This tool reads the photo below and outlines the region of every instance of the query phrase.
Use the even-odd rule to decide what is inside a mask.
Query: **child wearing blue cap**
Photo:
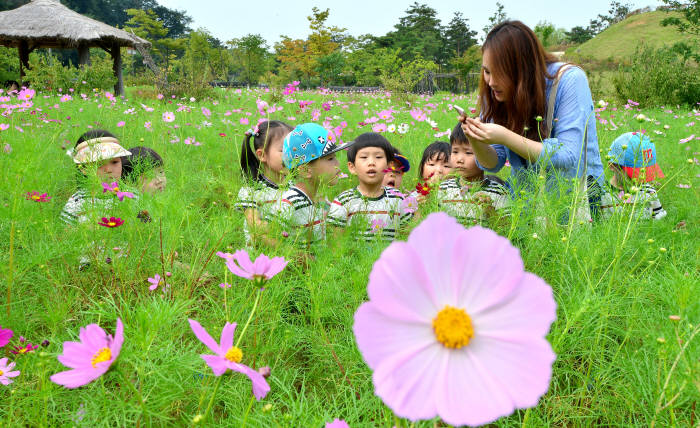
[[[404,174],[410,171],[410,162],[396,147],[392,146],[393,158],[388,164],[388,168],[384,171],[385,173],[382,186],[388,187],[400,190]]]
[[[499,213],[503,213],[508,209],[510,202],[509,193],[501,179],[492,175],[485,175],[483,170],[477,165],[475,156],[469,141],[463,131],[460,122],[454,128],[450,136],[450,164],[453,176],[441,182],[438,191],[438,203],[441,210],[456,218],[462,224],[470,225],[486,219]]]
[[[636,205],[640,207],[642,218],[661,219],[667,215],[660,202],[655,188],[651,183],[658,178],[663,178],[664,174],[657,163],[656,149],[654,144],[647,135],[637,132],[628,132],[620,136],[613,141],[608,153],[609,167],[613,175],[609,183],[609,192],[602,195],[601,204],[601,213],[604,218],[610,217],[613,213],[622,211],[625,206]]]
[[[360,135],[354,140],[354,144],[348,151],[347,155],[349,172],[358,177],[359,183],[357,187],[344,191],[333,200],[328,216],[328,222],[332,225],[339,228],[352,228],[355,239],[367,241],[373,241],[378,237],[385,242],[394,240],[397,230],[412,218],[412,213],[402,209],[403,196],[395,190],[384,186],[383,183],[389,163],[394,160],[393,148],[388,140],[379,133],[369,132]]]
[[[282,157],[284,166],[290,170],[289,176],[293,182],[266,214],[266,220],[281,223],[290,237],[301,243],[310,244],[325,239],[325,220],[328,209],[326,204],[319,203],[321,185],[336,185],[340,171],[335,153],[350,146],[353,142],[337,145],[326,129],[316,123],[306,123],[297,126],[284,138]]]

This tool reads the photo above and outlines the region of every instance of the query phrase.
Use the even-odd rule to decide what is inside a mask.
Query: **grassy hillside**
[[[675,27],[663,27],[660,22],[671,14],[661,11],[655,11],[632,16],[610,27],[592,39],[581,45],[569,48],[566,53],[567,57],[586,59],[601,62],[611,59],[616,62],[633,54],[638,44],[644,42],[654,46],[671,45],[684,39],[690,40],[689,36],[683,35],[677,31]]]

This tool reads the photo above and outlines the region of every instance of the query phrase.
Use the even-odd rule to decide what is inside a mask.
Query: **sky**
[[[334,1],[286,0],[265,0],[260,3],[248,0],[157,0],[161,4],[170,8],[186,11],[193,19],[192,28],[204,28],[223,42],[249,34],[261,34],[271,47],[285,35],[294,38],[306,39],[310,32],[307,18],[315,5],[321,10],[330,9],[327,25],[345,28],[353,36],[368,34],[379,36],[391,31],[414,0],[354,0]],[[612,0],[549,0],[500,0],[508,17],[521,20],[532,28],[539,22],[545,20],[551,22],[558,28],[570,29],[575,26],[585,26],[599,14],[607,15]],[[456,11],[461,11],[464,17],[469,19],[469,26],[482,36],[482,29],[496,10],[496,1],[419,0],[418,3],[425,3],[436,10],[443,25],[447,25]],[[632,4],[633,9],[649,6],[653,8],[663,3],[657,0],[618,0],[622,3]]]

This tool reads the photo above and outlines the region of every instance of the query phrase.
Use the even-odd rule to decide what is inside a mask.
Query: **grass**
[[[580,45],[569,48],[566,52],[566,56],[577,62],[582,62],[603,64],[607,62],[618,63],[632,56],[640,43],[645,43],[653,47],[670,46],[681,41],[691,42],[691,36],[680,34],[674,26],[663,27],[660,22],[673,14],[662,11],[654,11],[631,16],[622,21],[611,26],[590,40]]]
[[[351,329],[354,311],[366,298],[367,274],[385,246],[381,244],[358,244],[345,239],[331,247],[321,246],[308,268],[297,262],[297,250],[287,245],[257,250],[293,260],[268,286],[243,342],[244,364],[272,367],[270,394],[261,402],[251,401],[250,382],[242,375],[226,375],[218,388],[208,418],[201,420],[215,389],[216,379],[198,355],[207,351],[189,329],[187,318],[196,319],[216,337],[226,320],[245,323],[256,291],[246,282],[232,278],[214,252],[243,248],[242,217],[231,205],[242,182],[238,166],[241,135],[250,126],[239,123],[241,118],[257,119],[256,96],[285,107],[272,118],[301,123],[310,120],[311,109],[303,113],[274,94],[246,90],[220,92],[215,101],[136,99],[109,101],[100,94],[63,103],[54,95],[38,95],[32,108],[0,118],[11,127],[0,133],[0,145],[10,144],[11,153],[0,152],[0,270],[3,280],[1,325],[21,335],[33,343],[51,342],[32,353],[16,356],[3,347],[0,354],[14,360],[22,374],[8,387],[0,386],[0,420],[4,426],[156,426],[191,425],[195,419],[208,426],[318,426],[340,417],[354,427],[394,425],[394,416],[373,393],[371,373],[357,350]],[[627,213],[587,228],[535,227],[525,206],[515,201],[511,219],[493,227],[519,247],[527,270],[538,274],[552,286],[559,310],[548,339],[557,355],[549,391],[536,406],[494,422],[498,427],[695,426],[699,420],[700,342],[696,334],[700,325],[698,219],[698,139],[680,145],[680,140],[698,132],[696,112],[674,106],[658,106],[641,111],[653,121],[640,124],[631,117],[638,111],[609,106],[600,118],[615,121],[616,131],[598,123],[599,146],[606,149],[619,133],[644,128],[653,136],[666,177],[658,190],[668,216],[660,221],[642,221]],[[166,192],[120,203],[115,213],[127,220],[121,228],[110,230],[89,224],[69,229],[57,217],[75,187],[75,168],[65,152],[90,125],[115,131],[125,146],[148,145],[163,155],[168,183]],[[409,133],[387,135],[415,164],[404,180],[407,189],[414,185],[422,147],[438,138],[426,122],[411,122],[410,109],[381,95],[343,95],[306,92],[296,95],[297,100],[335,101],[327,115],[334,126],[348,121],[342,139],[349,139],[370,129],[357,123],[393,105],[397,122],[410,123]],[[120,357],[107,374],[85,387],[70,391],[50,382],[49,375],[65,369],[56,359],[65,340],[76,340],[79,327],[95,322],[112,334],[117,316],[124,321],[126,338]],[[456,116],[446,105],[472,106],[475,99],[441,94],[413,99],[413,105],[428,109],[441,130],[450,129]],[[87,270],[78,270],[78,258],[97,246],[125,248],[129,255],[106,264],[97,256]],[[170,293],[149,292],[147,278],[163,271],[172,272]],[[25,200],[26,191],[47,192],[53,200],[43,204]],[[175,112],[179,104],[185,106],[171,125],[160,120],[163,111]],[[136,211],[147,209],[155,221],[145,224],[135,220]],[[351,177],[327,192],[331,197],[354,184]],[[555,219],[566,199],[549,204],[548,215]],[[417,422],[416,427],[442,426],[439,421]],[[216,285],[226,280],[234,285],[226,293]],[[195,137],[201,146],[184,145],[186,137]],[[203,105],[213,112],[209,119],[200,112]],[[139,103],[156,108],[147,113]]]

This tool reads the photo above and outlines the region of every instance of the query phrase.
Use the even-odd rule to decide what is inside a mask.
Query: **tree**
[[[421,4],[414,2],[406,11],[406,15],[399,19],[399,23],[395,25],[395,31],[387,34],[380,44],[382,46],[401,49],[401,57],[406,61],[410,61],[419,56],[426,58],[440,64],[445,63],[447,58],[445,50],[446,43],[440,21],[437,17],[437,11],[426,4]]]
[[[133,30],[134,34],[147,40],[152,43],[151,54],[155,61],[162,64],[167,69],[169,66],[170,60],[173,53],[180,57],[184,52],[184,40],[180,39],[177,40],[167,37],[169,32],[153,10],[127,9],[126,12],[130,19],[125,23],[125,28]]]
[[[590,28],[586,28],[579,26],[575,26],[570,31],[565,33],[566,37],[571,43],[580,44],[585,42],[589,40],[595,36],[593,32]]]
[[[248,84],[254,84],[258,83],[260,77],[267,71],[268,59],[270,55],[268,51],[268,47],[264,38],[258,34],[249,34],[241,38],[236,38],[226,42],[232,49],[232,54],[235,64],[241,68],[242,72],[241,74],[244,81]]]
[[[595,19],[591,20],[587,29],[595,35],[608,28],[608,27],[625,19],[630,12],[632,5],[630,4],[623,4],[617,1],[613,1],[608,11],[608,15],[603,15],[599,14]]]
[[[544,47],[550,46],[551,41],[551,35],[555,32],[555,28],[553,24],[549,22],[545,21],[541,21],[534,27],[534,32],[537,36]]]
[[[661,0],[670,8],[666,12],[674,11],[679,12],[682,17],[669,17],[662,19],[662,25],[667,26],[671,25],[676,27],[679,32],[688,34],[700,37],[700,0],[690,0],[686,2],[682,2],[673,0]]]
[[[504,5],[499,2],[496,2],[497,9],[492,16],[488,18],[488,23],[483,29],[484,34],[483,39],[485,40],[488,34],[494,27],[502,22],[506,21],[508,18],[504,10]]]
[[[444,34],[446,41],[446,45],[449,52],[454,52],[456,57],[458,57],[466,50],[477,42],[476,38],[477,32],[470,29],[468,23],[468,19],[463,18],[462,12],[455,12],[453,18],[445,29]]]

